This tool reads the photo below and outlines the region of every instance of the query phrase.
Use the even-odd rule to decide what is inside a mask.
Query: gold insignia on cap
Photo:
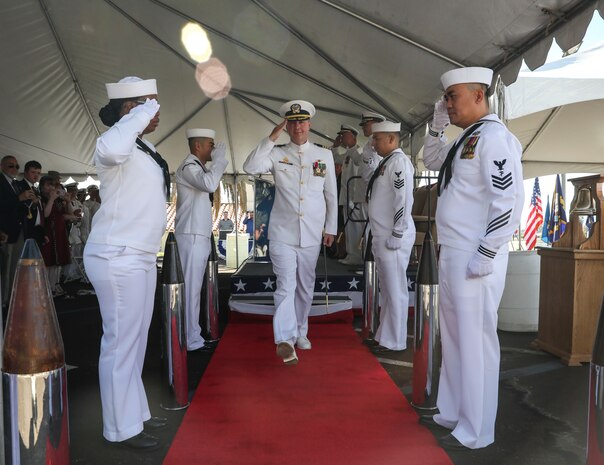
[[[294,103],[296,104],[292,104],[290,108],[292,113],[295,114],[296,114],[300,113],[301,109],[301,108],[300,104]]]

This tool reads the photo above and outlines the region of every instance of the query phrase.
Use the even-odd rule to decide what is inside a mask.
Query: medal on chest
[[[320,160],[315,160],[312,165],[313,169],[313,176],[325,177],[327,168],[326,167],[326,163]]]
[[[467,140],[464,144],[461,155],[460,154],[460,159],[466,159],[470,160],[474,158],[476,146],[479,139],[479,132],[477,132],[467,139]]]

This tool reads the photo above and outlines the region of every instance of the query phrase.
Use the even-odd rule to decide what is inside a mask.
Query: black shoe
[[[159,417],[151,417],[151,418],[143,423],[144,427],[144,429],[154,430],[158,430],[163,429],[167,426],[168,421],[167,418]]]
[[[448,431],[451,431],[451,429],[437,423],[434,419],[432,415],[421,415],[418,421],[420,424],[431,427],[436,427],[444,429]]]
[[[379,344],[372,347],[370,347],[370,349],[373,353],[380,354],[386,354],[390,353],[395,354],[405,352],[403,351],[407,349],[397,350],[390,349]]]
[[[368,338],[363,340],[363,344],[369,347],[374,347],[378,345],[378,342],[373,339]]]
[[[200,347],[195,349],[188,349],[188,352],[192,352],[209,353],[214,351],[216,347],[214,346],[204,345]]]
[[[446,450],[459,451],[472,450],[460,442],[451,434],[448,434],[439,439],[439,443],[442,448]]]
[[[159,439],[153,436],[148,434],[143,431],[137,435],[128,439],[122,441],[116,442],[110,442],[110,444],[116,445],[122,447],[133,450],[146,451],[150,451],[158,449],[160,446]]]

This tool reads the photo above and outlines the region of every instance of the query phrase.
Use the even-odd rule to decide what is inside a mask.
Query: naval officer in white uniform
[[[373,124],[372,144],[377,154],[382,158],[370,180],[367,193],[369,224],[373,238],[372,249],[378,272],[380,287],[380,323],[374,338],[380,344],[376,351],[389,350],[399,351],[407,348],[408,290],[406,272],[412,247],[415,241],[415,226],[411,215],[413,200],[413,181],[414,169],[409,159],[400,148],[400,123],[386,121]]]
[[[315,107],[310,103],[299,99],[285,103],[280,110],[281,116],[285,118],[250,154],[242,167],[248,174],[257,175],[271,171],[274,177],[276,191],[274,205],[272,209],[268,233],[273,270],[277,278],[277,286],[274,296],[275,313],[273,321],[275,342],[277,346],[277,354],[287,364],[295,364],[298,360],[294,345],[303,350],[311,349],[311,343],[307,336],[309,315],[313,297],[316,265],[322,242],[327,246],[331,245],[337,232],[337,193],[334,161],[331,152],[309,142],[310,120],[315,114]],[[285,127],[292,141],[282,147],[274,144]]]
[[[103,321],[103,332],[99,365],[99,376],[103,418],[103,435],[107,441],[136,449],[153,449],[159,446],[159,440],[145,431],[164,427],[166,419],[151,416],[141,376],[146,350],[148,331],[153,311],[157,272],[156,257],[166,225],[166,198],[169,193],[169,176],[166,163],[143,136],[155,130],[159,123],[156,80],[127,77],[116,83],[105,84],[110,102],[99,112],[102,122],[111,128],[98,138],[93,159],[100,181],[102,204],[93,218],[91,231],[84,252],[84,262],[88,277],[95,289]]]
[[[358,174],[361,157],[360,148],[357,143],[358,130],[348,125],[342,125],[338,134],[341,139],[341,144],[346,150],[342,157],[342,167],[339,200],[339,205],[342,206],[345,221],[346,257],[339,261],[346,265],[359,265],[364,262],[359,244],[364,229],[366,217],[366,208],[364,208],[366,185],[361,178],[355,178]]]
[[[214,147],[215,131],[210,129],[190,129],[186,131],[190,152],[176,171],[175,178],[177,190],[177,199],[175,225],[175,233],[184,272],[186,299],[186,319],[187,347],[189,351],[203,348],[205,342],[202,336],[199,322],[200,308],[200,297],[207,261],[210,253],[212,229],[212,203],[209,195],[215,192],[227,165],[225,144],[221,143]]]
[[[461,68],[442,74],[441,81],[446,95],[435,105],[434,118],[424,146],[424,164],[428,169],[439,170],[439,198],[436,217],[439,242],[440,318],[443,357],[437,403],[440,413],[433,417],[433,421],[453,431],[441,439],[441,446],[450,449],[481,448],[493,443],[498,397],[500,351],[497,333],[497,311],[504,288],[508,257],[508,243],[519,223],[524,199],[520,144],[496,115],[490,112],[486,93],[492,81],[492,70],[484,68]],[[449,122],[465,130],[451,143],[446,142],[443,131]]]
[[[359,124],[363,131],[363,135],[369,138],[361,150],[361,162],[358,173],[362,178],[367,184],[381,159],[375,150],[372,139],[373,127],[375,123],[383,122],[387,119],[382,115],[372,112],[366,112],[361,114],[361,121]]]

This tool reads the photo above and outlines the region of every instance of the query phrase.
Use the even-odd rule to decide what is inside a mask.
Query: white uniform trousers
[[[500,251],[494,260],[494,273],[481,278],[466,279],[467,266],[474,253],[441,245],[439,256],[439,270],[440,286],[439,307],[442,348],[442,362],[437,403],[440,413],[434,416],[436,422],[453,430],[452,434],[463,444],[472,449],[484,447],[494,442],[495,421],[497,412],[500,352],[497,330],[497,312],[505,284],[508,256],[507,250]]]
[[[306,337],[308,332],[308,319],[313,299],[317,261],[321,245],[301,247],[283,243],[272,239],[270,243],[270,255],[277,281],[274,297],[275,314],[273,320],[273,324],[275,343],[286,341],[295,344],[297,337]]]
[[[357,220],[367,220],[366,209],[366,204],[361,203],[357,203],[350,214],[350,219],[346,225],[345,230],[347,261],[353,263],[362,263],[363,261],[362,251],[360,247],[360,240],[366,223]]]
[[[206,236],[194,234],[176,234],[176,238],[185,282],[185,293],[187,348],[189,350],[194,350],[203,346],[205,342],[201,334],[200,319],[201,297],[201,291],[202,287],[211,245],[210,238]]]
[[[88,243],[84,252],[84,261],[89,279],[93,285],[98,299],[103,323],[103,332],[99,365],[99,376],[103,418],[103,436],[110,441],[121,441],[137,435],[143,430],[143,422],[151,417],[141,376],[144,362],[149,327],[152,316],[157,276],[156,263],[156,255],[128,247]]]
[[[380,322],[374,339],[381,345],[392,350],[404,350],[407,346],[407,325],[409,300],[406,271],[408,266],[411,251],[415,239],[414,235],[404,235],[402,248],[394,250],[388,249],[385,244],[388,237],[372,237],[372,249],[378,273],[380,294]]]

